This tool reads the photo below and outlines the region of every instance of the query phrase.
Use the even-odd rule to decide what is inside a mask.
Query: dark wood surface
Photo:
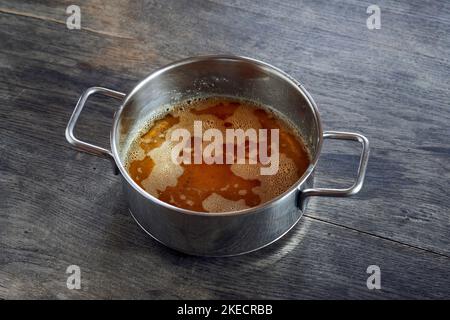
[[[3,1],[0,7],[0,298],[346,298],[367,299],[394,298],[450,298],[450,91],[450,1],[378,1],[381,11],[381,30],[368,30],[366,25],[368,1],[199,1]],[[301,81],[314,97],[320,109],[325,129],[356,131],[365,134],[371,141],[371,156],[364,187],[360,194],[351,198],[317,198],[312,200],[306,214],[296,228],[280,241],[260,251],[239,257],[210,259],[186,256],[167,249],[148,237],[132,220],[124,203],[119,177],[112,175],[109,161],[74,151],[64,139],[65,126],[81,92],[90,86],[98,85],[126,92],[154,69],[181,58],[206,53],[229,53],[254,57],[278,66]],[[317,174],[317,186],[342,186],[350,184],[356,172],[358,149],[351,144],[330,141],[325,144]],[[95,97],[82,115],[76,132],[85,139],[107,147],[110,123],[118,102]],[[66,6],[77,3],[82,9],[81,31],[66,28]],[[66,268],[72,264],[81,266],[81,290],[69,290],[66,286]],[[368,290],[366,269],[370,264],[381,267],[381,290]]]

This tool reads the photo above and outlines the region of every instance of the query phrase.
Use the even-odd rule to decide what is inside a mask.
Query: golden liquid
[[[189,101],[174,107],[171,112],[152,123],[149,130],[137,138],[130,149],[127,166],[129,174],[136,183],[148,192],[163,201],[181,208],[203,212],[223,212],[239,210],[255,206],[268,201],[288,190],[303,175],[310,163],[310,158],[302,140],[290,125],[272,112],[252,102],[224,97],[213,97]],[[193,120],[201,120],[210,127],[222,130],[229,129],[279,129],[279,150],[280,156],[278,172],[273,175],[260,175],[260,164],[217,164],[175,164],[170,159],[170,133],[177,128],[193,129]],[[270,133],[268,133],[268,144],[270,147]]]

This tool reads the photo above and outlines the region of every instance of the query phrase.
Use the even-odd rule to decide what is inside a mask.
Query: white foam
[[[277,173],[273,175],[260,175],[260,169],[263,165],[259,163],[255,165],[245,164],[235,164],[231,165],[231,170],[235,175],[247,180],[258,180],[261,182],[260,186],[255,187],[251,190],[256,194],[259,195],[262,203],[266,202],[276,197],[281,194],[294,184],[298,178],[297,168],[293,160],[289,158],[284,154],[280,154],[279,165],[279,169]]]
[[[243,199],[236,201],[230,200],[225,198],[217,193],[213,193],[202,202],[202,205],[205,210],[209,212],[229,212],[241,210],[249,208],[245,203],[245,200]]]
[[[157,197],[159,192],[164,191],[168,186],[176,187],[179,177],[183,174],[184,170],[182,166],[172,161],[171,156],[171,151],[173,147],[173,143],[170,141],[164,141],[160,147],[151,150],[148,154],[154,162],[154,166],[149,176],[142,181],[142,185],[147,192]]]
[[[156,197],[168,187],[175,187],[184,170],[181,165],[173,162],[171,158],[172,148],[178,143],[170,141],[171,133],[175,130],[181,128],[188,130],[194,136],[194,121],[202,121],[202,132],[212,127],[219,130],[225,135],[225,129],[253,129],[257,130],[261,128],[261,124],[254,112],[255,108],[242,105],[238,107],[232,115],[223,120],[211,114],[196,114],[190,111],[191,107],[200,110],[213,105],[208,103],[204,108],[198,108],[198,102],[202,99],[193,99],[189,102],[186,102],[159,114],[141,130],[140,134],[130,148],[127,159],[127,167],[132,161],[144,159],[146,155],[140,144],[142,140],[141,136],[151,129],[155,121],[162,118],[169,113],[173,116],[179,118],[179,122],[166,131],[165,140],[159,147],[152,149],[148,154],[155,164],[149,176],[141,182],[145,190]],[[230,169],[235,175],[247,180],[260,180],[260,185],[253,188],[252,192],[259,196],[262,204],[281,194],[294,184],[298,178],[298,174],[295,162],[280,152],[278,173],[271,175],[260,175],[262,164],[233,164]],[[226,212],[240,210],[248,208],[243,198],[237,201],[227,199],[218,194],[213,193],[202,202],[203,208],[209,212]],[[238,184],[227,185],[219,190],[225,191],[229,188],[240,189]],[[247,190],[238,190],[239,196],[246,196]],[[195,204],[187,199],[186,203],[191,207]],[[210,143],[203,141],[203,147]],[[174,203],[172,195],[169,202]],[[298,133],[297,129],[290,132]],[[269,111],[273,117],[273,112]]]

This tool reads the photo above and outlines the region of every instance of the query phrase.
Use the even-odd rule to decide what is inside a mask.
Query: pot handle
[[[115,174],[118,174],[118,170],[112,153],[110,150],[79,140],[74,134],[74,130],[75,126],[83,108],[89,97],[93,94],[99,93],[106,96],[112,97],[119,100],[123,100],[126,94],[120,92],[105,88],[101,87],[90,87],[82,94],[77,103],[66,127],[65,136],[68,142],[72,145],[78,150],[101,157],[109,159],[112,162]]]
[[[369,152],[369,142],[367,138],[361,134],[348,132],[326,131],[323,135],[324,138],[327,138],[343,140],[351,140],[360,142],[362,146],[362,150],[359,165],[357,176],[356,180],[352,186],[348,188],[339,189],[323,188],[316,188],[306,189],[301,192],[301,204],[305,198],[311,196],[321,196],[340,197],[344,197],[354,195],[358,193],[362,188],[366,170],[368,162]]]

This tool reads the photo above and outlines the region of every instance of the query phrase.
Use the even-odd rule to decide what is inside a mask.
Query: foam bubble
[[[164,141],[161,146],[150,151],[148,154],[154,162],[154,166],[149,176],[141,182],[145,190],[151,194],[157,197],[159,192],[163,191],[170,186],[176,186],[179,178],[183,173],[184,169],[178,164],[172,161],[171,156],[173,145],[171,141]]]
[[[127,169],[133,161],[142,160],[149,157],[153,160],[154,164],[148,177],[140,181],[143,188],[151,194],[157,197],[169,187],[177,187],[179,179],[187,168],[173,162],[171,158],[171,151],[178,142],[172,142],[170,138],[173,131],[180,128],[187,129],[194,137],[194,121],[201,121],[203,134],[207,129],[213,128],[221,131],[225,141],[226,129],[254,129],[258,132],[262,126],[258,117],[254,112],[256,108],[262,108],[269,113],[268,118],[277,118],[288,124],[290,131],[299,137],[297,128],[292,127],[285,118],[274,111],[253,102],[247,104],[242,100],[241,105],[237,107],[231,115],[226,117],[219,117],[211,113],[194,113],[193,110],[204,110],[213,105],[218,101],[223,101],[224,97],[211,98],[205,97],[196,97],[168,108],[165,108],[163,112],[155,113],[139,132],[130,147],[125,161]],[[291,187],[299,177],[295,161],[280,152],[278,173],[271,175],[260,175],[262,164],[231,164],[231,171],[235,176],[248,180],[256,180],[260,182],[259,186],[246,190],[241,185],[225,183],[215,191],[225,194],[231,192],[244,198],[253,194],[259,196],[260,203],[266,202],[281,194]],[[225,212],[245,209],[249,207],[244,199],[231,200],[218,193],[214,192],[201,201],[202,208],[209,212]],[[141,142],[148,143],[152,141],[143,141],[151,138],[142,138],[154,125],[156,121],[161,119],[170,114],[179,121],[168,128],[156,138],[164,139],[161,145],[152,149],[147,153],[141,147]],[[181,198],[185,208],[192,207],[197,204],[181,193],[180,197],[170,196],[169,202],[182,207],[182,203],[177,203],[176,198]],[[203,148],[211,142],[203,140]],[[190,187],[183,187],[186,192],[191,192]]]
[[[278,172],[273,175],[260,175],[260,170],[263,165],[259,163],[255,165],[245,164],[235,164],[231,165],[231,170],[234,174],[247,180],[254,179],[258,179],[261,183],[260,185],[252,189],[254,193],[260,196],[262,204],[278,196],[284,192],[295,183],[298,178],[297,168],[293,160],[287,157],[283,154],[280,154]]]
[[[230,200],[225,198],[217,193],[213,193],[202,202],[203,207],[206,211],[211,212],[229,212],[241,210],[249,208],[245,203],[245,200],[242,199],[237,201]]]

